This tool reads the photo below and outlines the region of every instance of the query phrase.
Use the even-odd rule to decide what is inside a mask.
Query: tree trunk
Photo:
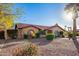
[[[5,40],[9,39],[7,37],[7,31],[8,30],[4,29],[4,36]]]
[[[73,19],[73,38],[71,39],[76,40],[76,19]]]
[[[79,43],[76,38],[76,19],[73,19],[73,38],[72,38],[76,48],[77,48],[78,54],[79,52]]]

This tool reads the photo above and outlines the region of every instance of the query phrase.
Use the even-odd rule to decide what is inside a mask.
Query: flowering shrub
[[[20,56],[33,56],[37,55],[38,51],[38,49],[36,45],[32,44],[27,44],[29,45],[26,45],[20,48],[19,47],[13,50],[13,55]]]

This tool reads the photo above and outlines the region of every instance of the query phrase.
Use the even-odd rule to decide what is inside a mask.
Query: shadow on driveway
[[[41,38],[37,39],[33,39],[29,41],[31,42],[38,45],[43,46],[41,45],[46,45],[52,42],[52,40],[46,40],[46,38]]]
[[[77,48],[78,54],[79,52],[79,43],[77,39],[75,40],[76,39],[72,39],[76,48]]]

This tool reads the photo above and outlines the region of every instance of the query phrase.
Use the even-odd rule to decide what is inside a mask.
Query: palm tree
[[[79,44],[76,39],[76,20],[78,17],[79,7],[79,3],[70,3],[66,5],[64,10],[66,11],[64,12],[71,13],[72,13],[73,26],[73,39],[72,37],[74,44],[75,44],[77,49],[78,49],[78,53],[79,51]]]
[[[72,13],[73,26],[73,38],[75,41],[76,37],[76,20],[78,17],[79,7],[79,3],[70,3],[66,5],[65,10],[67,13]]]

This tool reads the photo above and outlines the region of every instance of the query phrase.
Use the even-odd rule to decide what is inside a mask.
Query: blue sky
[[[64,27],[66,25],[67,26],[71,26],[72,25],[72,21],[69,21],[63,18],[63,13],[65,4],[59,3],[48,3],[50,4],[46,3],[16,3],[14,7],[17,8],[19,7],[20,8],[24,11],[23,15],[14,22],[19,23],[23,23],[30,24],[43,25],[51,26],[57,23],[61,26]]]

